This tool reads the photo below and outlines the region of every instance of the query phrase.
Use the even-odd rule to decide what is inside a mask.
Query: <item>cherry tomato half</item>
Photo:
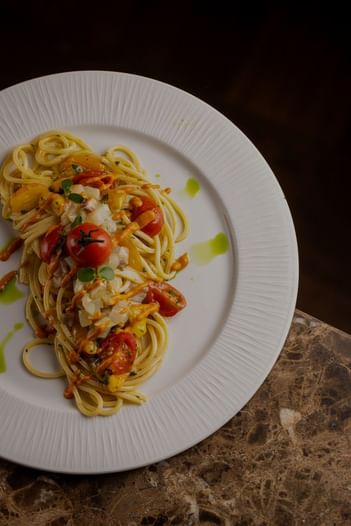
[[[144,303],[158,302],[160,306],[159,313],[165,317],[169,317],[173,316],[181,310],[186,306],[186,300],[182,293],[168,283],[164,282],[156,283],[151,283],[148,287],[148,291],[144,301]]]
[[[96,267],[104,263],[111,253],[112,247],[112,241],[110,235],[102,228],[92,223],[83,223],[73,228],[68,234],[66,243],[67,249],[70,255],[78,265]]]
[[[141,206],[134,206],[132,210],[131,218],[133,222],[143,213],[147,211],[153,211],[156,215],[155,219],[143,227],[142,231],[148,235],[153,237],[160,233],[161,230],[164,223],[164,221],[161,209],[155,202],[147,197],[140,197],[141,202],[142,202]]]
[[[45,235],[41,238],[40,245],[40,257],[44,262],[49,263],[52,256],[55,252],[58,246],[61,239],[62,239],[60,235],[63,231],[64,227],[63,225],[56,225],[51,227]]]
[[[128,373],[132,367],[136,356],[137,348],[136,338],[130,332],[120,332],[118,333],[112,333],[103,340],[101,347],[101,354],[103,361],[101,365],[99,366],[100,372],[107,369],[111,370],[112,374],[118,375]]]

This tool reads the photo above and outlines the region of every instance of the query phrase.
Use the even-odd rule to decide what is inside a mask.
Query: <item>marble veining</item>
[[[148,467],[129,472],[96,476],[70,476],[41,472],[0,460],[0,526],[86,526],[125,526],[210,525],[231,526],[334,526],[351,524],[351,337],[297,310],[290,332],[282,352],[269,377],[242,411],[217,432],[193,448],[175,457]]]

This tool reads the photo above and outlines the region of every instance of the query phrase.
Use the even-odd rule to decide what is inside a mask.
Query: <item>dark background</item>
[[[3,1],[0,6],[1,36],[1,72],[0,89],[33,77],[65,71],[85,69],[102,69],[134,73],[158,79],[186,90],[209,103],[233,121],[255,144],[271,166],[285,193],[294,219],[300,251],[300,282],[298,307],[332,324],[351,332],[351,289],[349,247],[350,239],[349,175],[351,83],[350,48],[350,24],[346,9],[337,3],[299,2],[213,2],[138,2],[130,0],[126,3],[35,2],[21,6],[18,2]]]

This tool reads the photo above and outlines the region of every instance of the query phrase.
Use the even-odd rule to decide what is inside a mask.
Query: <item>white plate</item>
[[[297,246],[292,220],[285,198],[269,166],[244,134],[222,115],[202,101],[176,88],[147,78],[112,72],[72,72],[40,78],[14,86],[0,93],[0,159],[16,145],[50,129],[68,129],[78,134],[98,151],[117,143],[124,143],[136,151],[155,182],[172,187],[174,196],[184,209],[189,219],[191,230],[190,236],[179,249],[179,254],[196,243],[212,238],[219,232],[225,232],[230,242],[230,249],[206,265],[191,264],[176,278],[176,286],[187,296],[188,308],[169,322],[171,341],[162,369],[142,387],[151,399],[142,407],[126,406],[114,417],[87,418],[80,415],[72,403],[63,398],[63,380],[43,380],[30,376],[20,364],[21,346],[32,337],[30,328],[25,324],[6,345],[7,372],[0,375],[0,456],[23,464],[54,471],[74,473],[99,473],[131,469],[167,458],[197,443],[218,429],[244,406],[267,376],[280,352],[289,329],[296,301],[298,274]],[[16,322],[24,321],[24,299],[9,305],[0,305],[1,326],[0,341]],[[200,181],[201,191],[192,200],[181,192],[190,176]],[[10,226],[1,220],[0,244],[9,237]],[[14,267],[14,259],[1,264],[1,275]],[[51,352],[38,357],[39,361],[50,361]]]

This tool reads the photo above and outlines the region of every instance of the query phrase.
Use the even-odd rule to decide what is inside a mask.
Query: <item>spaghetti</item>
[[[168,282],[188,263],[187,254],[175,257],[175,245],[187,237],[188,225],[185,215],[169,195],[170,191],[150,182],[135,153],[125,146],[114,146],[99,156],[80,138],[66,131],[51,131],[36,138],[33,142],[16,147],[4,162],[0,172],[0,191],[3,217],[11,220],[18,237],[1,259],[7,259],[11,252],[22,246],[21,262],[18,274],[20,282],[30,285],[25,316],[37,336],[23,348],[23,364],[33,374],[47,379],[66,376],[68,384],[65,390],[65,398],[73,398],[80,412],[88,416],[114,414],[126,402],[141,404],[146,399],[138,387],[158,369],[167,347],[168,333],[165,317],[173,316],[186,305],[185,297]],[[47,373],[34,368],[29,357],[33,348],[44,344],[52,345],[59,365],[57,372]]]

